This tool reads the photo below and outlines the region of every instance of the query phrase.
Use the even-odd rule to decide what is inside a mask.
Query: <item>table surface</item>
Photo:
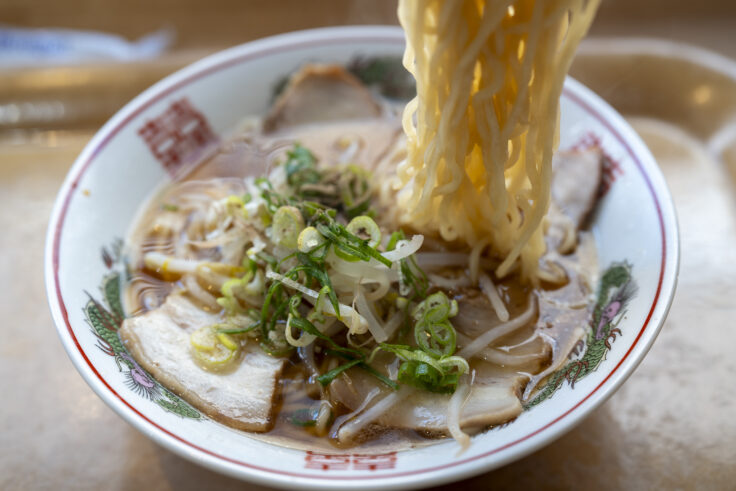
[[[736,105],[726,107],[731,93],[736,95],[736,82],[698,75],[711,90],[711,102],[677,112],[668,98],[629,118],[655,154],[674,195],[681,228],[682,256],[678,290],[669,317],[656,343],[639,368],[621,389],[573,430],[545,448],[510,465],[456,485],[469,490],[495,488],[590,489],[733,489],[736,482],[736,395],[733,378],[736,370],[734,318],[736,307],[732,294],[736,289],[736,215],[733,173],[729,173],[729,157],[736,159],[736,151],[714,143],[714,136],[736,112]],[[43,281],[43,253],[45,229],[54,197],[72,161],[92,134],[91,130],[48,130],[7,136],[0,140],[0,254],[0,311],[4,319],[0,327],[0,376],[3,399],[0,410],[0,489],[235,489],[263,489],[205,470],[158,446],[123,421],[95,395],[74,369],[60,344],[48,312]],[[642,86],[633,76],[609,85],[602,66],[614,67],[619,60],[595,57],[578,62],[575,74],[625,112],[631,84]],[[693,126],[697,110],[717,115],[722,124]],[[623,60],[631,73],[641,73],[630,55]],[[686,100],[690,89],[684,83],[674,89]],[[668,84],[677,77],[666,78],[666,70],[656,69]],[[683,73],[675,63],[671,73]],[[639,60],[644,66],[655,67],[651,62]]]

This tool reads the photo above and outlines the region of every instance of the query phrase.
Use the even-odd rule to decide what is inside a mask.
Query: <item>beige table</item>
[[[682,262],[679,288],[670,316],[651,352],[628,382],[616,394],[575,429],[547,447],[509,466],[454,486],[464,489],[736,489],[736,369],[734,320],[736,316],[736,222],[733,171],[736,167],[736,148],[723,130],[736,115],[736,81],[703,68],[650,56],[608,55],[592,52],[579,59],[574,73],[628,114],[657,157],[674,194],[682,231]],[[0,358],[0,488],[4,490],[39,489],[262,489],[202,469],[159,447],[126,424],[93,393],[72,366],[62,348],[48,313],[43,282],[43,244],[46,224],[54,196],[70,164],[91,135],[98,113],[81,110],[74,131],[0,132]],[[121,100],[139,84],[148,83],[192,55],[185,55],[183,60],[115,72],[116,67],[66,72],[79,75],[79,92],[112,90]],[[46,79],[46,92],[58,79],[53,72]],[[108,75],[108,82],[95,82]]]

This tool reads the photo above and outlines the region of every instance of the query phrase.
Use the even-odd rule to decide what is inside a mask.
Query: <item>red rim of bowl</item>
[[[128,113],[125,117],[111,126],[117,117],[113,118],[88,145],[75,163],[56,201],[47,236],[46,264],[47,290],[50,307],[62,341],[68,335],[73,347],[83,360],[85,365],[80,366],[65,341],[65,347],[76,366],[95,391],[102,395],[83,372],[88,369],[107,391],[152,428],[139,428],[160,443],[183,456],[241,478],[248,477],[270,484],[287,484],[287,481],[273,482],[275,477],[300,478],[310,481],[309,485],[321,483],[330,486],[339,481],[367,480],[372,482],[429,473],[460,466],[473,462],[480,464],[473,469],[460,470],[433,482],[438,483],[488,470],[491,466],[481,464],[482,459],[517,445],[548,430],[576,410],[598,392],[618,370],[638,344],[660,302],[668,255],[676,253],[674,269],[666,275],[672,278],[671,289],[656,329],[658,331],[668,311],[675,285],[679,259],[676,222],[668,233],[665,226],[660,198],[655,191],[652,181],[639,156],[608,118],[592,107],[579,94],[580,90],[565,89],[562,94],[601,123],[626,150],[640,172],[652,197],[657,213],[661,238],[661,262],[656,292],[652,304],[639,332],[626,353],[597,386],[570,408],[545,425],[514,441],[471,457],[431,467],[389,474],[319,475],[281,470],[254,465],[219,454],[194,444],[162,427],[143,414],[108,384],[88,358],[73,331],[61,291],[59,276],[60,241],[68,207],[82,177],[100,152],[117,133],[152,104],[195,81],[234,65],[282,51],[350,42],[357,43],[404,43],[403,34],[398,28],[372,27],[347,27],[318,29],[271,37],[261,41],[276,41],[275,45],[249,50],[244,54],[236,55],[238,49],[258,43],[250,43],[235,48],[221,55],[214,55],[201,61],[202,68],[182,77],[182,70],[166,78],[124,107],[117,115]],[[233,464],[250,472],[249,476],[202,459],[203,454],[227,464]],[[511,455],[498,465],[517,459],[548,442],[543,440],[521,452]],[[613,384],[608,392],[592,406],[587,407],[586,413],[598,406],[617,387]],[[188,446],[193,452],[183,452],[166,437]],[[634,371],[643,354],[624,375],[624,379]],[[674,210],[669,194],[662,197],[670,209]],[[112,407],[132,423],[136,418]],[[305,40],[298,37],[313,34],[317,39]],[[667,235],[676,239],[668,244]],[[554,437],[570,428],[569,424]],[[254,475],[253,471],[271,476]],[[226,56],[223,60],[213,59],[219,56]],[[655,332],[650,341],[654,342]],[[362,34],[372,30],[372,34]]]

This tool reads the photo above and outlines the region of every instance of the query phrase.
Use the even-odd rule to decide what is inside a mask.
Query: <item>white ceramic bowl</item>
[[[662,325],[674,293],[679,257],[676,217],[670,196],[653,156],[628,124],[597,96],[572,79],[567,81],[562,98],[561,148],[599,141],[608,157],[605,176],[608,189],[593,220],[601,271],[617,267],[618,283],[605,283],[595,328],[600,324],[603,337],[592,336],[584,352],[571,360],[547,387],[545,399],[522,413],[514,422],[474,437],[471,447],[460,456],[453,440],[425,448],[376,456],[360,455],[360,451],[328,456],[269,445],[189,411],[164,391],[110,341],[118,318],[99,323],[102,310],[115,312],[116,292],[100,290],[101,280],[115,273],[119,263],[115,241],[124,237],[139,207],[181,161],[191,158],[231,130],[246,115],[261,114],[266,110],[274,83],[306,61],[347,62],[357,56],[400,56],[403,50],[403,31],[392,27],[344,27],[298,32],[256,41],[215,54],[166,78],[130,102],[99,131],[75,162],[56,200],[47,235],[45,275],[50,306],[62,343],[76,367],[95,392],[129,423],[163,446],[184,457],[219,472],[273,486],[318,489],[421,487],[468,477],[518,459],[562,435],[608,398],[633,371],[650,347]]]

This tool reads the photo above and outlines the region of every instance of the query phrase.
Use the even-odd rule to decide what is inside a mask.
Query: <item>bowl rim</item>
[[[389,486],[395,489],[442,483],[475,475],[518,459],[549,443],[568,431],[615,392],[641,362],[660,330],[672,302],[676,285],[680,259],[678,225],[673,201],[654,158],[640,138],[618,113],[591,91],[572,79],[566,81],[564,94],[600,121],[624,146],[641,172],[656,206],[662,242],[662,255],[657,289],[653,302],[638,334],[626,353],[595,388],[574,406],[544,426],[517,440],[474,456],[424,468],[379,475],[323,476],[265,468],[236,460],[199,447],[153,422],[116,392],[99,373],[87,357],[73,332],[62,295],[59,279],[59,254],[60,238],[68,205],[80,179],[104,146],[135,117],[155,102],[185,85],[229,66],[277,51],[344,42],[396,43],[404,40],[403,30],[394,26],[343,26],[297,31],[256,40],[213,54],[168,76],[143,92],[117,112],[95,135],[85,147],[69,171],[56,199],[48,226],[46,238],[44,272],[48,302],[57,331],[64,347],[73,364],[97,395],[126,421],[158,444],[191,461],[230,476],[272,486],[291,487],[296,484],[307,489],[371,488]],[[516,448],[498,457],[493,455],[511,447]]]

